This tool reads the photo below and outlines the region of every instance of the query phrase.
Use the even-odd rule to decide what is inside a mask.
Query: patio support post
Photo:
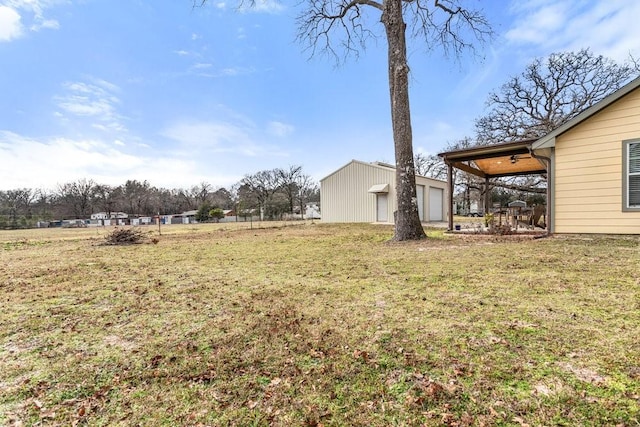
[[[453,231],[453,172],[453,168],[451,164],[447,162],[447,171],[448,193],[449,191],[448,198],[449,202],[448,217],[448,231]]]
[[[545,167],[547,174],[546,204],[546,235],[549,236],[552,234],[551,226],[552,222],[552,215],[553,211],[552,206],[552,174],[552,159],[549,157],[538,155],[536,155],[533,149],[530,146],[529,149],[530,153],[533,158],[540,159],[544,161]]]
[[[484,209],[484,213],[485,215],[489,213],[490,195],[489,181],[489,177],[487,175],[485,178],[485,188]]]

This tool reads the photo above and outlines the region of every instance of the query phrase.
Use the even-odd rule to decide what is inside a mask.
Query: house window
[[[632,141],[625,141],[623,145],[623,210],[640,210],[640,141],[636,140]]]

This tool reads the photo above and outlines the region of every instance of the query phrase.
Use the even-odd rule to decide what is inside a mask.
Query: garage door
[[[429,190],[429,221],[443,221],[443,189],[430,187]]]

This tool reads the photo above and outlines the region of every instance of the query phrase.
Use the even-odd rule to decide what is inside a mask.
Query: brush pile
[[[139,244],[144,242],[147,238],[147,234],[136,228],[116,228],[110,233],[105,237],[104,245],[122,245]]]

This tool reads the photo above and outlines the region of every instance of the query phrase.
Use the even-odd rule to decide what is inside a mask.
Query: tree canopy
[[[544,58],[536,58],[518,75],[510,77],[499,89],[490,93],[486,102],[489,112],[475,121],[476,139],[479,144],[487,144],[505,142],[540,137],[558,127],[627,83],[637,72],[632,64],[619,64],[612,60],[601,55],[595,55],[586,48],[576,52],[555,52]]]

